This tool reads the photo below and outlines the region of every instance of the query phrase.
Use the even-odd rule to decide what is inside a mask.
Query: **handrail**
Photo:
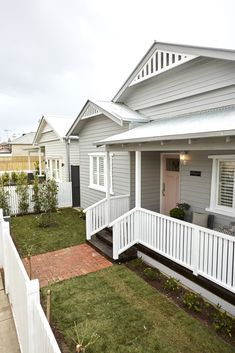
[[[92,209],[100,204],[101,204],[106,201],[107,201],[107,198],[105,198],[99,201],[84,209],[83,212],[85,213],[91,209]]]
[[[113,221],[108,225],[111,227],[115,225],[115,224],[119,222],[125,218],[129,215],[133,213],[138,210],[140,209],[138,208],[134,208],[132,209],[119,217]]]
[[[121,195],[113,196],[110,198],[111,200],[116,199],[118,199],[130,197],[130,194],[124,194],[126,195]]]

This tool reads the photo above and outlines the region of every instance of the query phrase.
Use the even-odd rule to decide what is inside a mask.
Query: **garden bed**
[[[139,258],[126,264],[126,266],[137,274],[159,292],[163,293],[167,297],[174,301],[179,306],[192,316],[204,322],[207,326],[216,331],[217,334],[235,347],[235,319],[233,319],[223,311],[219,310],[220,308],[213,305],[203,300],[201,296],[187,289],[178,281],[172,277],[168,277],[156,269],[146,264]]]
[[[21,257],[26,257],[28,254],[35,255],[47,252],[53,251],[80,244],[85,242],[85,222],[77,210],[70,208],[66,209],[61,209],[52,214],[52,222],[53,226],[47,227],[41,227],[40,224],[41,215],[39,214],[11,217],[10,226],[11,224],[11,234],[14,242]]]
[[[223,340],[209,327],[193,317],[176,305],[168,298],[157,291],[136,274],[124,265],[114,265],[103,270],[54,284],[42,289],[42,302],[46,302],[47,288],[51,289],[52,301],[51,306],[52,326],[63,353],[74,353],[76,344],[72,341],[75,336],[73,328],[75,322],[80,338],[84,337],[84,343],[88,342],[92,335],[99,338],[87,348],[86,353],[153,353],[157,352],[166,353],[231,353],[235,351],[233,347]]]

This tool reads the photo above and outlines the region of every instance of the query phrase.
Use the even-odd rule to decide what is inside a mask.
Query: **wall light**
[[[180,160],[181,164],[186,165],[188,160],[188,152],[186,152],[182,151],[181,153],[180,151]]]

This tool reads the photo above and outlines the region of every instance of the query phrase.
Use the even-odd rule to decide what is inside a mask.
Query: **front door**
[[[179,202],[179,176],[180,162],[179,155],[175,154],[164,154],[162,157],[162,199],[161,212],[166,215],[169,215],[169,211],[173,208],[175,208],[177,203]]]

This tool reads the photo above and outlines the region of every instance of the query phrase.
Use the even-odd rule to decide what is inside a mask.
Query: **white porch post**
[[[110,153],[108,150],[106,153],[106,186],[106,190],[107,208],[107,222],[109,225],[110,221]]]
[[[140,151],[136,151],[135,154],[135,206],[136,208],[140,208],[141,206],[141,153]]]
[[[39,175],[42,175],[42,168],[41,153],[41,147],[39,147]]]

